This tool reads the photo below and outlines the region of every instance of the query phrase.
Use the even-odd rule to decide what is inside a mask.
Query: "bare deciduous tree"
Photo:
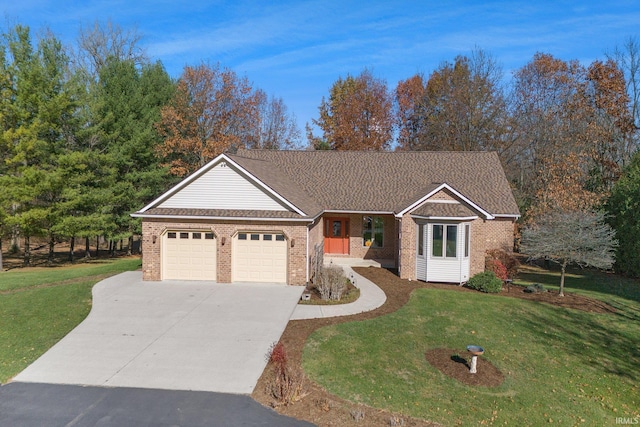
[[[142,37],[135,27],[126,30],[109,20],[104,25],[96,20],[91,28],[80,28],[78,39],[78,51],[75,55],[76,67],[84,69],[91,77],[97,78],[101,69],[112,59],[123,61],[133,61],[137,66],[147,63],[148,59],[144,49],[140,45]]]
[[[301,147],[301,134],[296,123],[295,115],[289,111],[282,98],[271,97],[269,98],[260,89],[256,92],[260,98],[259,104],[260,116],[257,125],[257,137],[255,141],[255,145],[248,148],[270,149],[272,150],[285,149],[292,149]]]
[[[617,245],[615,238],[615,232],[605,221],[604,214],[600,212],[588,211],[564,211],[556,210],[539,217],[536,223],[523,229],[522,233],[521,252],[527,255],[532,259],[549,259],[559,264],[561,268],[560,290],[559,295],[564,297],[564,287],[566,267],[570,264],[574,263],[581,266],[589,266],[604,269],[610,269],[614,262],[614,250]]]

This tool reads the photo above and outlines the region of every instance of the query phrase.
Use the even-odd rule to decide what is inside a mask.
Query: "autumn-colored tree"
[[[164,142],[157,151],[171,167],[171,173],[178,176],[184,176],[194,171],[231,147],[256,146],[259,140],[255,124],[259,121],[261,100],[264,94],[254,91],[247,78],[238,77],[234,71],[216,65],[202,64],[196,67],[186,66],[178,82],[175,93],[169,105],[161,110],[161,119],[157,125],[157,129],[164,138]]]
[[[322,138],[315,137],[310,131],[306,132],[310,144],[316,149],[324,147],[317,145],[321,142],[326,142],[329,148],[335,150],[383,150],[388,149],[392,141],[393,122],[392,105],[392,97],[389,92],[385,80],[374,77],[370,70],[365,69],[357,76],[348,75],[344,79],[340,77],[331,87],[328,99],[323,98],[319,110],[319,118],[311,120],[323,133]]]
[[[420,150],[428,149],[431,142],[428,133],[428,120],[426,110],[427,101],[426,86],[426,82],[422,74],[417,74],[407,79],[399,81],[395,92],[396,118],[398,130],[398,148],[404,150]]]
[[[628,148],[631,153],[640,147],[640,42],[637,37],[630,37],[625,40],[622,46],[618,46],[614,49],[613,54],[607,56],[615,61],[618,67],[624,74],[626,85],[626,90],[629,97],[629,103],[628,108],[633,119],[634,125],[634,133],[631,147]]]
[[[623,74],[614,61],[594,61],[587,69],[575,61],[563,61],[546,54],[535,54],[533,61],[515,73],[514,100],[514,124],[518,136],[516,148],[519,174],[512,177],[527,205],[533,206],[529,216],[541,215],[546,211],[564,206],[573,209],[580,205],[581,209],[588,208],[583,204],[591,203],[590,208],[595,208],[605,198],[620,174],[620,170],[631,154],[628,150],[633,129]]]
[[[560,163],[570,153],[583,153],[586,145],[585,122],[582,115],[584,102],[582,94],[585,89],[580,85],[584,81],[585,69],[576,61],[566,62],[547,54],[537,53],[533,60],[515,73],[512,110],[517,136],[517,143],[515,147],[518,170],[512,176],[526,205],[535,203],[535,195],[545,193],[545,185],[552,181],[549,167]]]
[[[507,139],[507,109],[501,87],[502,73],[501,69],[491,55],[481,49],[475,49],[470,57],[458,56],[453,63],[446,62],[433,72],[425,84],[422,75],[417,75],[405,81],[400,82],[396,90],[396,107],[399,132],[398,144],[401,149],[441,150],[496,150],[500,153],[505,150]]]
[[[622,169],[630,160],[635,151],[633,118],[629,109],[630,101],[626,89],[624,73],[612,59],[605,62],[596,60],[588,67],[586,79],[585,110],[588,144],[586,149],[590,155],[594,168],[592,172],[593,186],[603,191],[609,191],[619,178]]]

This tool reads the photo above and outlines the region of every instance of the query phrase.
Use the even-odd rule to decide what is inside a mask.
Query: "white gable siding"
[[[288,211],[285,207],[277,200],[225,163],[221,162],[157,206],[163,208],[220,209],[243,210],[255,210]]]

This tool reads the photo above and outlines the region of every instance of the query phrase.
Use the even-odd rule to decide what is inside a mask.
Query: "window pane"
[[[199,232],[195,232],[193,233],[192,234],[192,238],[195,239],[201,239],[201,233]]]
[[[465,225],[465,251],[464,255],[465,257],[469,257],[470,243],[470,225],[466,224],[468,225]]]
[[[251,234],[250,239],[253,240],[258,240],[260,239],[260,235],[258,234]]]
[[[457,232],[457,226],[453,225],[447,225],[446,244],[446,257],[451,257],[456,258]]]
[[[263,240],[267,241],[271,241],[272,239],[272,235],[268,234],[264,234],[266,235],[263,235]]]
[[[187,232],[181,232],[180,235],[180,239],[188,239],[189,237],[189,233]]]
[[[332,223],[332,237],[342,237],[342,225],[341,221],[335,221],[335,219]]]
[[[173,239],[175,239],[177,234],[175,233],[177,232],[169,232],[168,234],[168,238]]]
[[[210,240],[214,239],[214,233],[205,233],[205,239]]]
[[[374,246],[377,247],[382,247],[383,245],[384,223],[384,219],[381,217],[374,217],[374,238],[375,236],[374,242]]]
[[[238,240],[246,240],[247,238],[247,234],[245,233],[239,233],[238,236]]]
[[[424,253],[424,226],[425,225],[421,224],[418,227],[418,255],[422,256]]]
[[[276,235],[276,241],[284,241],[285,239],[284,235]]]
[[[372,236],[372,218],[369,216],[363,216],[362,228],[363,236],[363,246],[369,247],[373,245]]]
[[[433,225],[432,229],[433,233],[432,238],[432,256],[439,257],[443,256],[443,225]]]

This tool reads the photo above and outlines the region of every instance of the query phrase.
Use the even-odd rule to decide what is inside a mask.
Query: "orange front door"
[[[324,237],[324,252],[327,254],[349,254],[349,220],[346,218],[325,218]]]

